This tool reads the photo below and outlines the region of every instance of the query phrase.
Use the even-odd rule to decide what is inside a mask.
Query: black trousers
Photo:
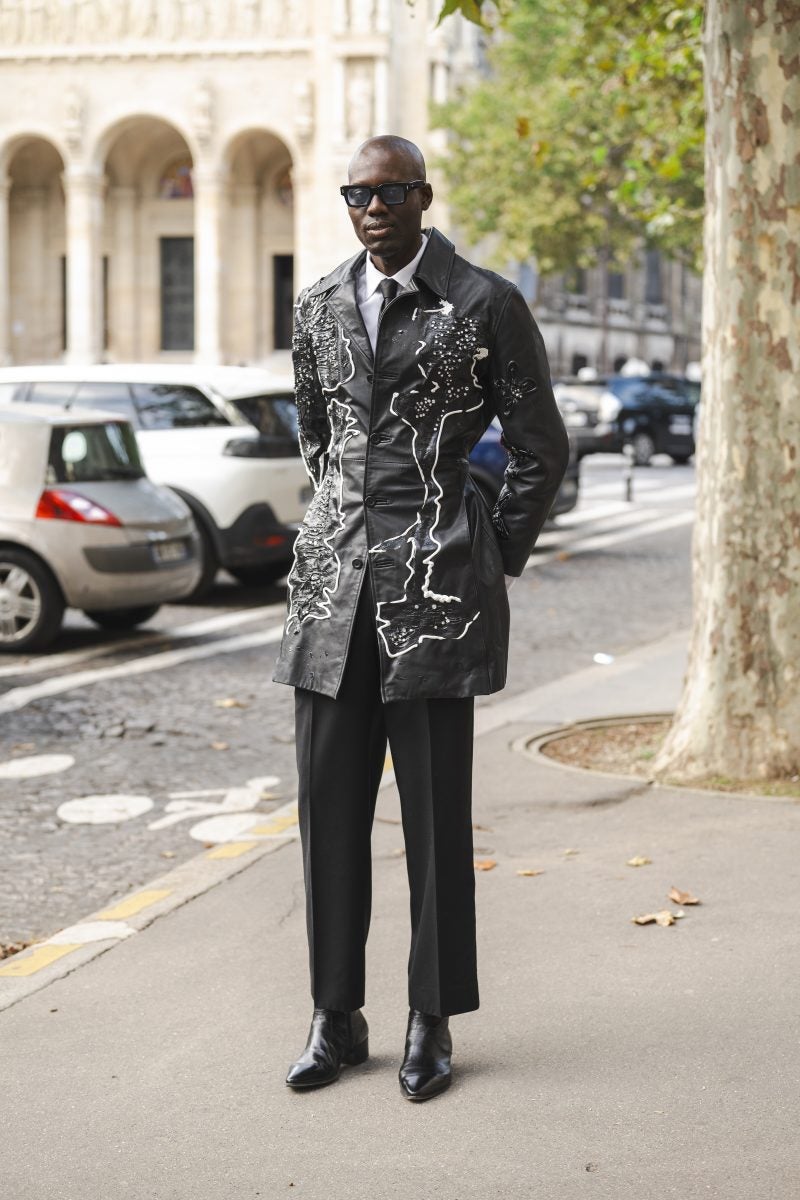
[[[445,1016],[478,1008],[471,797],[474,699],[428,699],[381,702],[377,637],[368,576],[363,583],[342,683],[336,699],[303,689],[295,689],[297,763],[299,775],[299,819],[303,857],[312,997],[316,1006],[349,1012],[364,1005],[365,949],[371,914],[371,831],[388,738],[400,797],[410,893],[411,943],[408,967],[409,1007]]]

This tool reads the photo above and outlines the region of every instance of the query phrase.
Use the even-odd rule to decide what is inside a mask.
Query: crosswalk
[[[542,533],[525,570],[534,570],[545,563],[584,553],[597,552],[635,540],[691,525],[694,518],[695,478],[674,484],[667,480],[672,471],[653,471],[643,478],[641,472],[634,476],[631,501],[626,499],[626,482],[622,471],[604,472],[586,469],[581,483],[579,504],[573,512],[564,515]]]

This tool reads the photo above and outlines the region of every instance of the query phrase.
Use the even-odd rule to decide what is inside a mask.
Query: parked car
[[[44,648],[58,634],[65,606],[79,608],[104,629],[128,629],[151,619],[162,603],[183,596],[195,586],[200,573],[199,540],[190,510],[173,492],[150,481],[145,474],[131,425],[119,416],[80,409],[0,405],[0,650],[19,652]]]
[[[647,465],[655,453],[666,453],[677,463],[686,463],[694,453],[693,416],[698,396],[698,385],[676,375],[665,372],[639,376],[609,375],[590,380],[566,379],[554,383],[554,393],[568,430],[576,441],[579,456],[601,451],[620,453],[629,446],[635,465]]]
[[[503,484],[504,473],[508,464],[508,454],[501,442],[502,427],[496,416],[470,454],[470,474],[489,504],[493,505]],[[574,509],[577,503],[579,494],[579,462],[574,440],[570,436],[570,459],[565,475],[550,512],[551,518]]]
[[[16,367],[0,369],[0,400],[101,408],[119,413],[134,427],[146,472],[153,481],[170,486],[192,510],[201,538],[201,573],[193,595],[200,596],[209,589],[220,565],[244,583],[267,583],[287,572],[296,531],[312,492],[299,452],[292,414],[294,406],[292,383],[261,369],[233,367],[206,368],[190,365],[118,364],[89,366]]]

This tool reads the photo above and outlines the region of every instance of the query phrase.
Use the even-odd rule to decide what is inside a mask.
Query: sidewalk
[[[800,877],[800,810],[796,802],[663,789],[550,765],[512,748],[524,737],[568,720],[672,709],[679,690],[685,638],[673,637],[523,696],[480,705],[476,748],[475,857],[496,859],[494,870],[476,872],[482,1009],[453,1019],[455,1084],[444,1096],[418,1107],[402,1100],[396,1076],[405,1033],[408,899],[395,789],[381,793],[374,836],[374,913],[367,956],[371,1060],[326,1089],[299,1096],[283,1086],[286,1067],[304,1043],[310,1015],[299,844],[293,841],[0,1013],[0,1200],[239,1200],[290,1196],[312,1200],[517,1200],[695,1200],[792,1200],[800,1194],[797,900]],[[670,928],[633,925],[631,916],[665,908],[670,885],[694,892],[703,901]],[[648,855],[653,865],[636,869],[624,865],[634,855]],[[517,876],[520,868],[543,870],[538,877]]]

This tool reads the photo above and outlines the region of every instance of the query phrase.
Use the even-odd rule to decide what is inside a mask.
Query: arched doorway
[[[227,362],[255,363],[264,361],[276,350],[289,350],[291,342],[294,283],[294,207],[291,152],[277,135],[262,129],[250,129],[237,135],[230,141],[225,158],[228,186],[228,215],[223,278],[223,344]]]
[[[107,137],[105,160],[107,187],[102,241],[107,270],[106,356],[114,360],[172,358],[191,359],[195,348],[194,201],[192,154],[185,139],[173,125],[156,117],[138,116],[125,120]]]
[[[8,211],[8,300],[7,359],[13,363],[40,363],[60,360],[66,345],[66,298],[65,202],[62,181],[64,164],[61,154],[52,143],[40,136],[24,136],[14,140],[6,155],[6,170],[9,182]]]

